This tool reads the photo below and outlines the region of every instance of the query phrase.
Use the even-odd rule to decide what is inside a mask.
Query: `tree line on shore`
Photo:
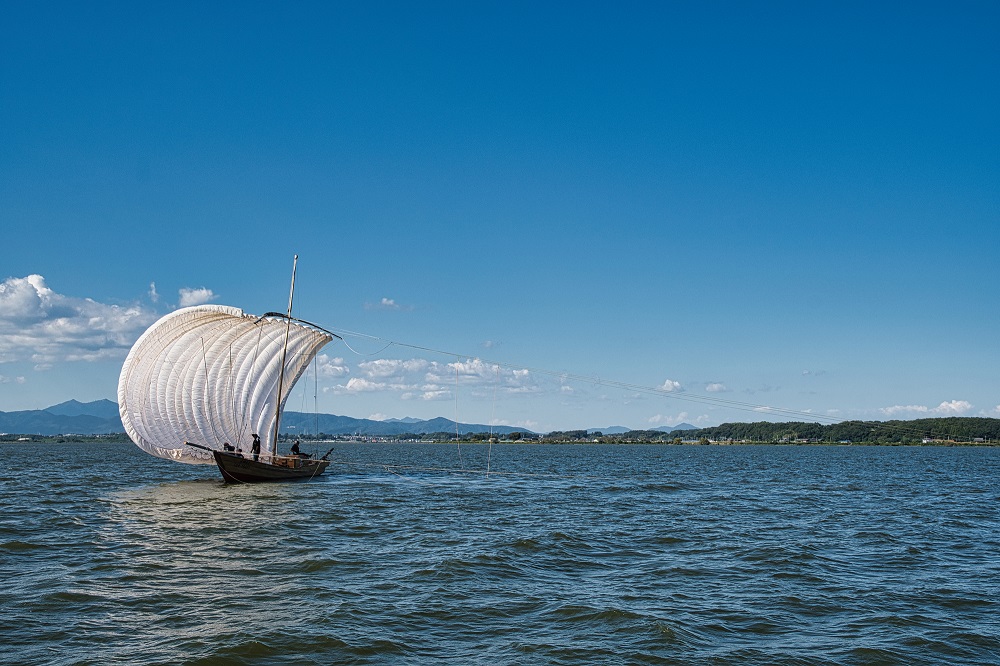
[[[979,443],[1000,442],[1000,419],[981,417],[923,418],[910,421],[848,421],[832,424],[801,422],[777,422],[726,423],[713,427],[669,432],[651,431],[632,431],[619,435],[604,436],[594,432],[586,437],[606,441],[691,442],[822,443],[881,444],[960,443]],[[561,435],[577,436],[576,432],[550,433],[545,438]]]
[[[981,444],[1000,443],[1000,419],[983,417],[947,417],[900,421],[848,421],[832,424],[801,422],[773,422],[727,423],[712,427],[668,432],[656,430],[633,430],[617,435],[585,430],[554,431],[543,435],[527,432],[515,432],[501,436],[480,432],[465,432],[405,433],[398,435],[379,437],[359,437],[355,435],[301,434],[294,436],[282,435],[280,440],[289,442],[294,438],[351,441],[358,439],[375,439],[379,441],[482,442],[495,441],[537,443],[624,443],[676,444],[696,442],[701,443],[779,443],[906,444],[943,444],[956,443]],[[26,436],[11,434],[0,435],[0,441],[36,441],[40,442],[95,441],[130,442],[125,432],[101,435]]]
[[[540,443],[691,443],[790,443],[897,444],[1000,443],[1000,419],[983,417],[947,417],[922,419],[910,421],[848,421],[832,424],[801,422],[776,422],[727,423],[712,427],[668,432],[656,430],[634,430],[619,434],[607,434],[585,430],[554,431],[543,435],[516,432],[504,437],[503,441],[518,441]],[[469,433],[440,432],[425,434],[403,434],[394,439],[401,441],[487,441],[492,437],[486,433]]]

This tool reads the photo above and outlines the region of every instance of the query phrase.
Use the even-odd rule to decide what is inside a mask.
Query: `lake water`
[[[596,664],[1000,664],[1000,448],[620,446],[493,446],[490,476],[445,471],[486,466],[487,446],[337,444],[329,474],[310,483],[224,486],[215,467],[183,465],[151,458],[130,444],[0,445],[0,637],[1,661],[20,664]]]

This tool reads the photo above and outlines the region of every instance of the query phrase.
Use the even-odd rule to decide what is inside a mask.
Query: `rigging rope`
[[[319,423],[318,400],[318,360],[317,356],[313,356],[314,376],[314,413],[315,417],[314,426],[316,434],[319,435]],[[314,452],[318,454],[318,445],[317,445]]]
[[[492,446],[494,439],[494,433],[493,429],[495,418],[496,399],[499,380],[499,366],[495,366],[496,371],[494,384],[493,401],[491,411],[489,444],[487,456],[486,475],[488,478],[490,471],[491,456],[492,450]]]
[[[431,467],[378,463],[359,463],[343,461],[332,461],[332,463],[343,467],[376,468],[384,469],[388,473],[399,475],[395,470],[405,470],[415,472],[438,472],[471,475],[486,475],[486,470],[482,468],[461,468]],[[636,479],[629,477],[597,476],[593,475],[571,475],[551,473],[540,473],[491,471],[488,476],[522,477],[527,478],[568,479],[618,481]]]
[[[333,329],[342,336],[351,336],[387,343],[379,353],[391,346],[396,346],[436,354],[458,358],[476,358],[485,363],[513,370],[525,370],[540,375],[586,383],[598,386],[607,386],[623,390],[659,396],[675,400],[726,407],[733,410],[788,417],[792,417],[830,424],[846,422],[842,418],[806,411],[758,404],[712,396],[705,396],[683,393],[677,391],[561,371],[556,371],[538,367],[503,362],[472,355],[463,355],[430,347],[392,340],[344,329]],[[884,422],[879,422],[883,428],[914,435],[922,435],[925,431],[918,428],[889,425]],[[946,433],[940,433],[944,436],[955,437]],[[855,419],[847,421],[859,421]]]
[[[369,354],[362,353],[354,349],[345,339],[341,338],[341,340],[349,350],[356,354],[360,356],[364,356],[369,357],[378,355],[396,343],[390,341],[383,347],[377,351]]]
[[[464,469],[464,462],[462,457],[459,427],[458,385],[459,381],[459,362],[458,357],[456,357],[455,366],[455,421],[456,443],[460,465]]]

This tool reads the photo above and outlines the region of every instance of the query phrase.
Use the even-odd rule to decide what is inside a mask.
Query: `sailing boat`
[[[118,386],[119,412],[127,434],[140,449],[154,456],[191,464],[217,464],[225,482],[254,482],[311,479],[324,473],[329,464],[328,453],[319,459],[278,453],[279,424],[288,394],[320,349],[338,336],[315,325],[291,317],[297,255],[293,261],[292,280],[287,314],[270,312],[258,317],[231,306],[205,305],[181,308],[163,317],[139,337],[124,362]],[[262,433],[259,452],[250,443]]]

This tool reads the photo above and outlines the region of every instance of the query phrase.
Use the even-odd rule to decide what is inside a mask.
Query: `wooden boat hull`
[[[309,480],[323,474],[330,463],[329,460],[287,457],[276,458],[277,464],[262,460],[255,461],[251,458],[245,458],[237,454],[220,451],[213,451],[214,458],[226,483],[249,483],[283,481]]]

